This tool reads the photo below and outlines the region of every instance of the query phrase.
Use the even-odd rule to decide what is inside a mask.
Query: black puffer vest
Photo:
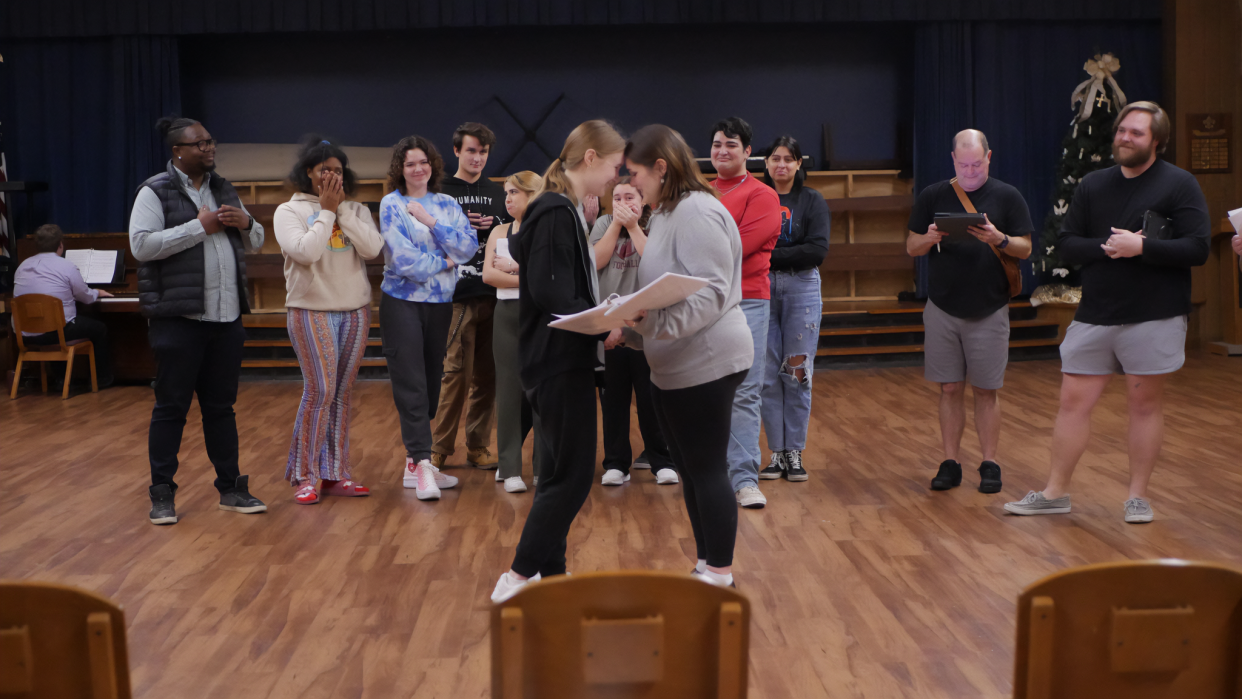
[[[148,318],[204,314],[205,258],[202,242],[190,248],[163,259],[141,262],[138,269],[139,302],[142,315]],[[182,188],[180,177],[170,160],[164,173],[148,178],[137,190],[148,187],[161,199],[165,228],[171,228],[188,222],[198,217],[197,207]],[[231,227],[224,230],[233,249],[237,268],[238,297],[241,313],[249,313],[245,267],[245,253],[240,230]],[[242,206],[234,188],[228,181],[214,173],[208,173],[210,189],[217,205]]]

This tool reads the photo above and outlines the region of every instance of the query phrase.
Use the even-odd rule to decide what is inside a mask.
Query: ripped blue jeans
[[[769,449],[773,451],[803,450],[806,444],[812,396],[811,386],[822,311],[821,283],[818,268],[802,271],[770,271],[771,295],[761,413]]]

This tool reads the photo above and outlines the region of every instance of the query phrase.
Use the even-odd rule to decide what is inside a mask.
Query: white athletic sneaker
[[[519,493],[527,491],[527,487],[523,479],[520,476],[503,479],[504,485],[504,490],[509,493]]]
[[[435,483],[438,488],[443,489],[450,489],[457,485],[460,480],[456,477],[444,474],[435,465],[428,462],[428,464],[432,470]]]
[[[732,574],[725,575],[706,570],[700,573],[697,570],[691,575],[709,584],[721,587],[735,587],[734,580]]]
[[[505,480],[500,474],[500,473],[499,469],[496,469],[495,478],[493,479],[497,482],[502,482]]]
[[[618,469],[608,469],[603,475],[601,479],[601,485],[618,486],[630,480],[630,474],[624,474]]]
[[[505,601],[512,597],[526,585],[532,582],[537,582],[542,577],[538,573],[534,576],[526,580],[519,580],[513,577],[508,570],[501,575],[491,596],[492,603],[500,603]]]
[[[735,492],[737,502],[741,507],[751,509],[759,509],[765,507],[767,500],[757,486],[745,486]]]
[[[403,476],[403,487],[416,490],[416,497],[420,500],[429,500],[441,498],[441,492],[435,480],[435,467],[431,465],[430,461],[425,459],[415,463],[408,457]]]
[[[656,471],[656,478],[657,484],[663,485],[670,484],[679,484],[679,478],[677,472],[670,468],[664,468]]]

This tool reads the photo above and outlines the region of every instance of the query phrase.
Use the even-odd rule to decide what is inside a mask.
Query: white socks
[[[695,572],[702,574],[702,573],[706,572],[706,559],[698,559],[695,568]]]

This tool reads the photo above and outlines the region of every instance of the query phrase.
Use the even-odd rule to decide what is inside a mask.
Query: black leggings
[[[537,472],[539,479],[531,509],[527,517],[511,568],[520,575],[531,577],[539,572],[544,577],[566,573],[566,540],[570,527],[587,498],[594,479],[597,447],[595,386],[594,370],[573,369],[551,376],[525,392],[539,421],[537,436],[541,441]]]
[[[748,372],[741,371],[710,382],[682,389],[662,390],[652,385],[656,413],[681,479],[683,493],[696,544],[697,556],[713,567],[732,566],[737,527],[737,503],[728,475],[727,455],[734,394]]]
[[[604,457],[603,464],[604,470],[615,469],[629,475],[633,457],[630,436],[631,396],[635,398],[639,426],[644,445],[643,453],[647,454],[652,471],[674,467],[652,405],[650,369],[644,353],[640,350],[619,347],[605,352],[604,387],[600,391],[603,425]]]

